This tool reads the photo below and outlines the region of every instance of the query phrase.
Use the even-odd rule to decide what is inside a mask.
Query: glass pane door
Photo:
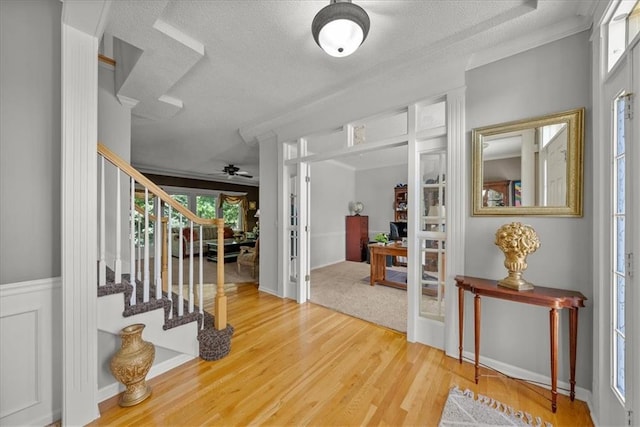
[[[446,246],[446,217],[445,213],[446,199],[446,151],[437,150],[437,151],[420,154],[420,168],[422,184],[421,213],[421,229],[419,233],[421,256],[420,275],[421,285],[420,312],[421,316],[443,321],[445,308],[444,303],[445,268]]]

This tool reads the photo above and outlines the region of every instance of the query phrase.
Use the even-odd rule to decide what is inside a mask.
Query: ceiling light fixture
[[[331,0],[329,5],[320,10],[316,15],[312,23],[312,34],[317,44],[328,54],[335,57],[344,57],[349,55],[356,51],[366,38],[369,30],[370,22],[369,17],[364,9],[348,0]]]

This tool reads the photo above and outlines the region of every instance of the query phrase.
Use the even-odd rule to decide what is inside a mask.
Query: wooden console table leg
[[[462,364],[463,340],[464,304],[464,289],[459,286],[458,289],[458,298],[459,320],[459,363]]]
[[[481,308],[481,301],[480,296],[476,293],[474,300],[474,318],[475,352],[475,383],[478,384],[479,378],[479,363],[480,341],[480,330]]]
[[[577,332],[578,320],[578,308],[573,307],[569,309],[570,317],[569,321],[570,335],[570,398],[573,402],[575,398],[575,387],[576,383],[575,379],[576,363]]]
[[[552,308],[550,311],[550,328],[551,370],[551,382],[552,412],[555,413],[557,409],[557,367],[558,359],[557,361],[558,347],[558,321],[559,317],[557,308]]]

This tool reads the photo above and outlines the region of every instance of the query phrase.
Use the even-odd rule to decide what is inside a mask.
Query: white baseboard
[[[259,285],[259,291],[264,292],[271,295],[278,297],[278,298],[282,298],[282,296],[280,295],[278,295],[277,291],[272,289],[263,287],[264,286]]]
[[[343,256],[343,258],[332,261],[324,264],[315,266],[310,269],[312,270],[318,269],[321,268],[331,266],[346,261],[346,260]]]
[[[480,363],[507,375],[513,377],[537,382],[545,384],[551,384],[551,378],[547,376],[520,368],[506,363],[482,356],[480,356]],[[591,409],[592,391],[576,386],[575,391],[576,399],[584,401]],[[570,389],[570,384],[563,381],[557,381],[558,393],[568,396],[570,391],[563,389]],[[463,351],[463,357],[467,358],[472,364],[475,357],[474,353],[467,351]]]
[[[169,371],[170,370],[194,359],[194,356],[184,354],[172,358],[152,366],[147,376],[147,380],[154,378]],[[97,398],[99,403],[120,393],[125,390],[125,386],[117,382],[116,382],[98,390]]]

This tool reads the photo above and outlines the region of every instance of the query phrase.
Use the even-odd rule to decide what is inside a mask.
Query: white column
[[[62,319],[63,324],[62,425],[84,425],[99,417],[97,394],[97,218],[97,138],[98,44],[107,18],[110,1],[106,0],[88,2],[64,1],[61,19],[61,229]]]
[[[97,394],[97,222],[97,65],[98,39],[63,23],[62,28],[62,74],[61,97],[62,101],[61,182],[61,196],[62,224],[61,228],[63,349],[63,400],[62,421],[64,425],[83,425],[99,417]]]
[[[465,223],[468,210],[466,201],[468,176],[468,144],[465,134],[465,119],[466,91],[464,87],[447,92],[447,138],[448,142],[447,159],[447,207],[446,211],[447,237],[446,262],[445,269],[446,293],[445,304],[445,353],[452,357],[457,357],[458,335],[457,301],[455,284],[453,279],[456,274],[464,274],[465,250]]]

